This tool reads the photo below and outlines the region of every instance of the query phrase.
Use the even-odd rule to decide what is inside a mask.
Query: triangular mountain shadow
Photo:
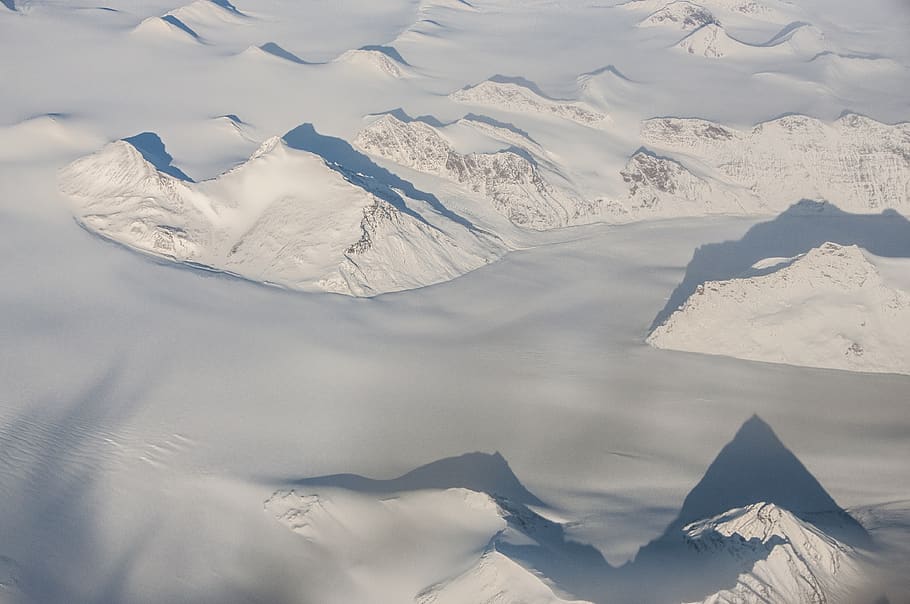
[[[910,257],[910,221],[894,210],[888,209],[879,214],[853,214],[845,212],[829,203],[803,199],[772,220],[753,226],[740,240],[702,245],[697,249],[686,269],[685,277],[672,293],[664,308],[655,318],[651,326],[651,331],[661,324],[693,294],[698,286],[707,281],[756,276],[769,272],[775,268],[759,270],[751,268],[757,261],[773,257],[795,257],[827,242],[843,245],[857,245],[876,255],[890,257]]]
[[[495,536],[489,545],[528,568],[537,570],[563,590],[576,596],[594,601],[601,601],[606,591],[606,582],[614,570],[596,548],[567,539],[563,526],[536,513],[529,506],[546,507],[545,503],[524,487],[512,470],[504,457],[498,452],[491,454],[474,452],[429,463],[394,479],[378,480],[351,474],[341,474],[299,480],[293,484],[308,487],[336,487],[363,493],[384,494],[431,489],[465,488],[487,494],[497,502],[510,529]],[[528,536],[516,540],[510,539],[510,531]]]
[[[447,209],[436,196],[418,189],[411,183],[375,163],[366,155],[358,151],[343,139],[319,134],[311,123],[305,123],[284,134],[283,140],[292,148],[317,154],[325,160],[328,166],[340,173],[351,182],[367,190],[420,222],[427,223],[423,217],[408,207],[398,191],[410,198],[425,202],[439,214],[474,232],[481,232],[467,219]]]
[[[742,568],[747,568],[764,559],[774,546],[786,542],[781,536],[772,537],[764,547],[758,547],[759,543],[737,548],[736,556],[701,551],[688,542],[683,528],[692,522],[709,519],[734,509],[762,502],[776,505],[844,543],[859,547],[869,547],[872,541],[864,528],[838,505],[793,453],[780,441],[769,425],[757,416],[752,416],[720,452],[697,485],[688,494],[677,517],[658,538],[641,548],[633,561],[621,568],[612,587],[617,598],[644,603],[699,600],[713,593],[733,587]]]
[[[173,158],[166,150],[164,143],[158,135],[152,132],[144,132],[134,136],[122,139],[131,145],[142,155],[144,159],[150,163],[158,170],[175,178],[192,183],[192,179],[185,173],[177,167],[172,164]]]
[[[838,505],[817,480],[791,451],[781,442],[770,426],[754,414],[739,430],[733,439],[720,452],[697,485],[689,492],[677,517],[668,528],[665,534],[676,533],[689,523],[718,515],[733,509],[760,502],[772,503],[789,511],[804,521],[818,525],[827,533],[852,545],[869,546],[869,536],[860,524]]]

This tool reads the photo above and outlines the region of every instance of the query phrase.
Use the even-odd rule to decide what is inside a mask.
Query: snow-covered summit
[[[714,15],[705,7],[687,0],[676,0],[655,11],[639,23],[639,27],[671,27],[685,31],[691,31],[712,23],[716,22]]]
[[[196,183],[163,165],[157,166],[126,140],[111,143],[96,154],[76,161],[61,172],[61,189],[72,198],[75,217],[88,229],[137,250],[178,262],[198,265],[289,288],[366,295],[412,288],[448,280],[484,264],[495,256],[494,248],[461,225],[444,219],[439,229],[404,204],[398,206],[353,183],[315,154],[292,148],[281,138],[267,139],[248,161],[214,179]]]
[[[734,584],[702,600],[702,604],[781,604],[848,603],[865,581],[861,558],[854,549],[827,535],[816,527],[800,519],[785,509],[773,504],[760,502],[741,508],[733,509],[717,516],[690,524],[684,528],[685,538],[701,555],[716,556],[745,561]]]
[[[768,207],[764,211],[782,211],[799,199],[825,199],[833,201],[844,211],[865,212],[886,208],[907,209],[910,202],[910,123],[886,124],[855,114],[846,114],[831,123],[803,115],[790,115],[759,124],[749,130],[741,130],[705,120],[680,118],[660,118],[644,121],[640,135],[648,147],[672,156],[688,168],[701,170],[742,198],[752,198],[746,212],[757,213],[759,204]]]
[[[589,216],[588,207],[575,196],[555,186],[546,180],[540,168],[524,154],[510,149],[492,153],[458,153],[440,130],[422,121],[414,120],[406,122],[391,114],[384,114],[360,131],[355,140],[356,146],[368,153],[385,158],[418,171],[439,176],[464,185],[468,190],[489,200],[493,207],[516,225],[541,230],[564,226],[572,222],[582,222]]]
[[[149,17],[140,22],[131,32],[134,36],[156,43],[201,43],[202,39],[198,33],[177,17],[171,14],[161,16]]]
[[[351,50],[345,52],[333,61],[334,63],[348,65],[358,68],[370,73],[400,78],[410,74],[410,70],[407,64],[394,48],[374,46]]]
[[[728,34],[726,28],[718,22],[711,20],[692,32],[677,44],[678,48],[690,54],[711,58],[775,59],[801,57],[808,59],[826,50],[826,41],[822,32],[810,24],[795,22],[784,28],[776,35],[765,43],[757,44],[746,43]]]
[[[474,566],[458,576],[451,578],[429,587],[417,596],[415,604],[462,604],[469,602],[480,604],[592,604],[578,600],[566,600],[558,597],[544,580],[495,549],[490,549],[483,554]]]
[[[801,256],[758,265],[753,275],[722,281],[709,281],[700,286],[684,305],[653,331],[647,340],[654,347],[731,356],[746,359],[788,364],[872,372],[910,373],[910,358],[906,346],[910,333],[910,294],[885,282],[868,256],[858,247],[826,243]]]
[[[519,78],[507,78],[500,75],[472,86],[456,91],[449,95],[452,100],[462,103],[493,108],[508,112],[528,113],[559,117],[586,126],[597,128],[606,128],[611,122],[610,117],[578,101],[566,101],[549,99],[531,84]]]

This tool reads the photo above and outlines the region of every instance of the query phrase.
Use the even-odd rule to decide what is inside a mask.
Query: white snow
[[[0,600],[19,603],[224,602],[401,604],[419,599],[641,603],[641,589],[688,585],[683,555],[643,583],[624,564],[685,511],[732,528],[726,511],[771,501],[789,532],[844,542],[834,529],[805,519],[812,490],[772,489],[781,472],[724,472],[722,496],[683,501],[730,433],[754,412],[764,416],[835,499],[873,527],[875,598],[907,599],[906,519],[896,503],[908,500],[907,375],[872,371],[906,358],[907,342],[883,295],[910,289],[907,215],[908,15],[896,0],[696,0],[691,1],[403,0],[324,2],[195,0],[0,0],[0,279]],[[864,261],[809,272],[814,293],[785,284],[773,293],[798,294],[807,317],[782,342],[817,328],[822,340],[866,337],[862,371],[841,371],[658,350],[646,344],[649,329],[705,282],[755,278],[755,299],[771,304],[765,281],[799,266],[824,241],[865,247]],[[709,555],[688,575],[721,580],[670,602],[697,601],[752,580],[786,589],[804,569],[786,547],[738,549],[748,560]],[[716,61],[676,48],[709,14],[719,24]],[[305,478],[341,472],[400,479],[354,482],[365,489],[313,485]],[[503,451],[490,465],[423,464],[477,450]],[[353,145],[386,115],[394,116],[368,151]],[[827,356],[825,345],[802,340],[787,348],[801,357]],[[711,334],[742,333],[733,322]],[[771,500],[783,490],[798,501]]]
[[[199,183],[187,182],[156,169],[128,142],[112,143],[100,152],[71,164],[61,174],[61,188],[74,200],[78,219],[89,229],[135,249],[183,263],[202,265],[255,280],[304,291],[319,290],[355,295],[367,295],[427,285],[459,276],[488,262],[494,252],[470,232],[464,240],[473,240],[473,249],[462,249],[457,241],[422,218],[408,214],[351,183],[314,154],[289,148],[279,137],[266,141],[247,162],[212,180]],[[464,229],[452,222],[450,229]]]
[[[777,259],[759,263],[759,272],[764,266],[773,269],[771,273],[703,283],[684,305],[653,331],[647,340],[654,347],[731,356],[752,360],[858,371],[910,373],[910,355],[905,344],[910,336],[910,292],[894,288],[881,278],[874,264],[859,247],[827,243],[791,261],[781,262]]]
[[[826,535],[811,525],[800,520],[787,511],[775,505],[759,502],[685,527],[687,537],[694,546],[736,559],[748,559],[751,552],[757,549],[766,549],[767,553],[750,568],[738,576],[734,586],[711,595],[703,600],[703,604],[780,604],[826,602],[850,602],[864,583],[865,570],[858,554],[851,548]]]

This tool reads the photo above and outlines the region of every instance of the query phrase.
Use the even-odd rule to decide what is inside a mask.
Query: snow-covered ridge
[[[612,220],[621,222],[665,217],[701,216],[708,214],[738,214],[757,213],[762,211],[760,201],[751,196],[731,191],[707,178],[691,173],[680,162],[639,149],[631,158],[620,174],[628,187],[628,197],[622,202],[615,202],[608,207]]]
[[[590,213],[583,202],[547,182],[538,167],[523,154],[510,150],[493,153],[459,154],[439,130],[421,121],[405,122],[390,114],[385,114],[363,129],[356,138],[355,145],[364,151],[419,171],[449,179],[488,199],[494,208],[516,225],[540,230],[564,226],[570,223],[584,220]],[[487,124],[488,128],[501,130]]]
[[[160,43],[182,42],[187,43],[200,43],[204,42],[199,34],[179,18],[171,14],[161,16],[149,17],[140,22],[130,33],[135,36],[151,42]]]
[[[721,515],[685,526],[685,537],[692,548],[706,555],[718,555],[735,560],[750,560],[758,556],[758,562],[745,565],[734,586],[711,595],[703,600],[702,604],[744,603],[787,604],[794,603],[847,602],[856,589],[862,585],[864,573],[857,553],[850,547],[839,542],[785,510],[773,504],[759,502],[746,507],[732,510]]]
[[[889,286],[860,248],[827,243],[789,261],[768,263],[772,272],[764,274],[767,269],[756,268],[756,275],[721,281],[709,281],[700,286],[689,299],[648,337],[648,343],[655,347],[730,356],[752,360],[858,371],[903,373],[910,374],[910,352],[905,344],[910,338],[910,293]]]
[[[712,23],[716,23],[716,19],[709,9],[687,0],[676,0],[655,11],[639,23],[639,27],[671,27],[685,31],[691,31]]]
[[[689,601],[735,604],[848,604],[869,578],[867,552],[850,540],[833,536],[829,529],[859,526],[836,503],[765,422],[756,416],[747,420],[688,495],[678,518],[661,537],[644,548],[633,563],[619,568],[610,567],[596,549],[567,539],[564,527],[535,511],[546,505],[525,489],[500,454],[471,453],[435,461],[394,479],[378,480],[345,473],[295,481],[293,489],[279,489],[265,500],[264,511],[302,538],[301,547],[314,548],[320,557],[348,559],[352,552],[387,552],[375,540],[390,531],[406,536],[398,547],[382,557],[381,572],[364,563],[364,573],[378,572],[410,585],[426,582],[407,596],[418,604],[459,604],[466,602],[489,604],[562,604],[568,602],[624,603]],[[411,570],[413,552],[420,552],[431,572]],[[452,540],[440,549],[440,535]],[[448,556],[448,567],[437,561]]]
[[[406,63],[392,47],[365,47],[347,51],[334,60],[335,63],[351,65],[369,71],[397,78],[405,77],[411,73]]]
[[[716,180],[753,195],[771,211],[781,211],[800,199],[825,199],[833,201],[846,211],[864,212],[886,208],[905,209],[910,205],[910,123],[888,125],[856,114],[847,114],[831,123],[801,115],[787,116],[763,123],[746,132],[699,119],[663,118],[647,120],[642,125],[641,137],[648,146],[661,152],[679,154],[681,163],[711,171]]]
[[[540,578],[495,549],[490,549],[485,552],[474,566],[458,576],[427,588],[416,597],[416,604],[462,604],[469,602],[476,604],[592,604],[578,600],[569,601],[557,597],[549,586]]]
[[[578,101],[559,101],[547,98],[527,85],[509,78],[496,77],[454,92],[448,96],[456,102],[480,106],[490,107],[509,112],[539,114],[557,117],[595,128],[606,128],[611,122],[610,117]]]
[[[678,48],[690,54],[711,58],[720,58],[727,57],[763,59],[778,59],[784,57],[801,57],[808,59],[827,50],[824,35],[816,28],[806,23],[794,23],[785,28],[770,40],[762,44],[748,44],[729,35],[723,25],[716,21],[710,21],[692,32],[677,44]]]
[[[242,23],[250,18],[237,10],[230,2],[218,2],[211,0],[194,0],[188,4],[170,11],[166,14],[174,17],[186,24],[200,26],[212,26],[220,24],[235,24]]]
[[[720,12],[739,17],[745,17],[765,21],[779,21],[782,17],[779,11],[768,4],[754,0],[702,0],[694,5],[716,13]],[[681,7],[672,7],[687,0],[630,0],[618,6],[630,10],[648,11],[653,14],[669,8],[670,12],[682,14]]]
[[[314,154],[292,148],[278,137],[266,141],[248,161],[213,180],[196,183],[176,175],[172,166],[155,167],[128,141],[113,142],[97,153],[73,163],[61,172],[61,190],[72,198],[75,217],[88,229],[134,249],[178,262],[202,266],[293,289],[335,292],[361,296],[412,288],[449,280],[495,259],[495,246],[480,240],[462,225],[446,220],[441,231],[408,208],[400,208],[352,183]]]

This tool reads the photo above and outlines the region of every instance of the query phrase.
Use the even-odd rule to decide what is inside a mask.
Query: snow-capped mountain
[[[487,80],[451,93],[448,98],[460,103],[490,108],[506,112],[519,113],[526,113],[560,118],[593,128],[607,128],[611,122],[610,117],[579,101],[567,101],[550,99],[528,82],[517,78],[509,78],[501,76],[495,76]]]
[[[394,78],[402,78],[410,74],[410,70],[406,62],[393,47],[369,46],[358,49],[347,51],[333,61],[338,64],[348,65],[362,70],[369,73],[380,74]]]
[[[521,484],[501,454],[472,453],[433,462],[394,479],[380,480],[345,474],[304,479],[267,497],[264,511],[302,538],[299,546],[342,564],[357,554],[365,577],[380,572],[404,592],[417,583],[431,581],[410,595],[417,604],[453,604],[465,602],[488,604],[636,603],[701,602],[712,604],[846,604],[868,584],[867,533],[831,497],[763,420],[752,416],[726,445],[687,497],[678,516],[661,537],[641,549],[634,562],[619,568],[610,567],[596,549],[567,539],[564,526],[543,516],[549,508]],[[379,560],[377,536],[392,531],[405,536],[393,552]],[[419,553],[424,552],[421,562],[412,568]],[[359,588],[336,585],[337,591]]]
[[[612,220],[617,222],[664,217],[697,216],[712,214],[745,214],[762,212],[761,202],[747,195],[742,201],[741,196],[732,192],[721,184],[695,174],[673,159],[659,156],[646,150],[639,150],[631,158],[620,174],[629,188],[628,198],[622,203],[613,203],[607,208]]]
[[[595,569],[594,575],[611,570],[595,549],[566,540],[562,526],[531,510],[546,505],[521,484],[502,455],[477,452],[431,462],[395,479],[381,480],[346,474],[306,479],[271,494],[263,503],[266,513],[301,537],[301,548],[319,550],[319,555],[342,563],[355,556],[367,577],[373,574],[394,587],[373,598],[390,602],[389,593],[400,592],[408,597],[396,601],[412,601],[418,604],[452,604],[471,601],[486,604],[586,604],[580,600],[558,596],[556,592],[575,585],[578,577]],[[335,583],[330,587],[340,599],[364,587]],[[388,553],[381,539],[391,531],[399,535],[399,544]]]
[[[684,530],[687,543],[701,555],[725,557],[743,562],[742,571],[736,578],[734,585],[708,596],[699,604],[734,604],[849,603],[866,580],[859,553],[784,509],[772,504],[761,502],[742,508],[734,509],[715,517],[690,524]]]
[[[774,258],[755,264],[753,274],[723,281],[709,281],[700,286],[684,305],[651,333],[647,340],[654,347],[731,356],[752,360],[858,371],[910,373],[910,357],[904,344],[910,336],[910,292],[894,288],[882,278],[871,259],[858,247],[827,243],[796,258]]]
[[[195,183],[169,165],[160,170],[128,141],[113,142],[97,153],[73,163],[61,172],[61,189],[73,199],[75,216],[87,229],[142,252],[180,262],[232,273],[249,279],[305,291],[325,291],[362,296],[417,287],[452,279],[495,258],[495,247],[460,224],[438,217],[444,226],[436,227],[411,208],[419,202],[400,198],[397,206],[356,184],[317,155],[291,147],[278,137],[266,141],[248,161],[212,180]]]
[[[677,48],[693,55],[717,59],[727,57],[758,60],[796,58],[810,59],[818,54],[827,50],[823,33],[811,25],[797,22],[786,27],[771,39],[761,44],[746,43],[729,35],[723,25],[716,21],[710,21],[687,36],[677,44]]]
[[[652,15],[662,14],[665,18],[670,15],[685,15],[690,10],[682,4],[691,4],[695,7],[713,13],[720,13],[740,19],[744,18],[759,21],[777,22],[785,18],[780,8],[793,9],[785,3],[775,2],[759,2],[755,0],[701,0],[696,3],[683,0],[630,0],[618,6],[629,10],[650,11]],[[660,19],[665,23],[677,23],[676,19]]]
[[[553,591],[542,579],[493,548],[483,554],[476,564],[462,574],[432,586],[417,596],[415,604],[463,604],[467,602],[479,604],[592,604],[579,600],[565,600],[556,596]]]
[[[884,208],[905,209],[910,203],[910,123],[888,125],[856,114],[848,114],[830,123],[800,115],[788,116],[759,124],[747,132],[699,119],[662,118],[645,121],[642,126],[642,139],[649,148],[670,154],[689,170],[708,175],[735,196],[745,213],[763,213],[783,210],[800,199],[825,199],[833,201],[843,210],[857,212],[879,211]],[[690,201],[701,201],[707,206],[716,199],[702,187],[692,187],[687,184],[697,177],[690,175],[672,177],[673,184],[660,179],[637,185],[647,191],[636,194],[660,199],[676,188],[679,192],[671,196]],[[666,167],[665,172],[678,171]]]
[[[639,27],[671,27],[685,31],[697,29],[716,21],[714,15],[705,7],[686,0],[675,0],[654,12],[640,22]]]
[[[595,208],[577,197],[553,185],[545,179],[539,166],[519,150],[507,149],[499,152],[459,154],[437,128],[417,120],[405,122],[390,113],[380,117],[362,130],[355,139],[355,145],[366,152],[390,160],[418,171],[439,176],[463,185],[470,191],[487,199],[495,209],[516,225],[541,230],[559,227],[575,222],[590,221]],[[482,122],[474,126],[483,131],[500,133],[503,129]],[[506,135],[514,138],[515,134],[510,132]]]
[[[733,54],[746,52],[750,47],[729,36],[723,26],[713,20],[708,22],[679,42],[677,47],[689,54],[712,58],[721,58]]]
[[[641,549],[633,562],[620,570],[618,586],[625,598],[619,601],[656,602],[680,601],[716,604],[786,604],[851,603],[867,586],[870,580],[866,552],[871,540],[861,525],[842,509],[764,421],[755,416],[746,421],[731,441],[720,452],[697,485],[688,494],[678,515],[661,536]]]

